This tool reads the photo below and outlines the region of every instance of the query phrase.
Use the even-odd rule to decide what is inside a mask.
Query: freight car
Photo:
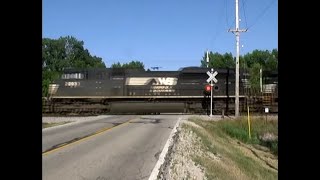
[[[208,84],[206,81],[208,77],[206,73],[211,68],[187,67],[176,71],[148,71],[132,69],[102,68],[104,69],[69,69],[64,71],[60,79],[56,80],[49,88],[48,107],[44,112],[63,113],[152,113],[157,114],[163,112],[204,113],[206,113],[210,107],[210,99],[205,88]],[[234,113],[235,89],[235,73],[234,69],[213,69],[219,73],[216,77],[218,81],[213,88],[213,100],[214,104],[213,113],[221,113],[222,109],[226,113]],[[244,75],[240,70],[240,90],[239,94],[240,106],[240,110],[245,110],[245,100],[244,89],[246,80]]]

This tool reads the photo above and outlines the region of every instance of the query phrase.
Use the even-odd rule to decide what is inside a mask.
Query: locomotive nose
[[[59,84],[49,84],[49,86],[48,93],[51,95],[57,94],[56,93],[59,87]]]

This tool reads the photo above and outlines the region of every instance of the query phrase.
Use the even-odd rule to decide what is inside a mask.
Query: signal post
[[[210,77],[206,80],[209,84],[210,81],[211,98],[210,96],[211,100],[210,104],[210,117],[212,117],[212,112],[213,96],[213,80],[216,84],[218,81],[215,77],[218,73],[218,72],[213,70],[213,68],[211,68],[211,72],[207,71],[207,75]]]

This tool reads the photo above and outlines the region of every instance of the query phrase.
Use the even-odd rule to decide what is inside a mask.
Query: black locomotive
[[[85,69],[79,70],[73,69],[65,70],[60,79],[51,84],[49,89],[48,108],[44,111],[59,113],[81,113],[85,112],[98,113],[150,113],[173,112],[196,113],[206,113],[210,107],[210,89],[206,89],[208,76],[207,73],[211,68],[187,67],[176,71],[148,71],[132,69],[118,69],[114,68],[94,69]],[[214,113],[218,113],[223,110],[225,113],[234,112],[235,88],[235,73],[234,69],[213,69],[219,73],[215,76],[218,81],[213,87],[213,91]],[[240,106],[240,110],[244,110],[245,100],[244,89],[246,85],[247,79],[240,70],[240,90],[239,94]]]

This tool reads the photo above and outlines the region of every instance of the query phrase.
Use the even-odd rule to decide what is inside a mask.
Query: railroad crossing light
[[[211,92],[211,88],[210,84],[209,84],[205,85],[205,86],[204,90],[205,94],[209,95]]]
[[[210,85],[206,85],[205,88],[206,91],[209,92],[211,91],[211,86]]]

